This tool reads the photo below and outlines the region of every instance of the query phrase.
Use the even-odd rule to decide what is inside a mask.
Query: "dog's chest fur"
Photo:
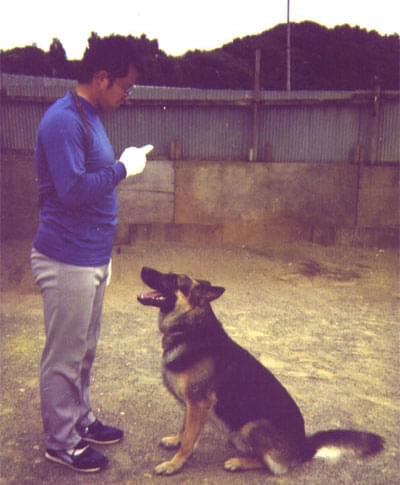
[[[184,318],[169,314],[159,319],[159,327],[162,334],[162,346],[163,350],[162,365],[164,382],[169,391],[179,400],[189,399],[193,400],[204,399],[212,391],[216,369],[216,362],[212,347],[214,336],[214,325],[207,325],[208,319],[199,318],[200,325],[196,319],[196,312],[191,311],[186,313]]]
[[[169,391],[180,401],[184,401],[188,399],[195,401],[206,397],[212,389],[213,378],[215,370],[215,361],[210,357],[204,357],[183,370],[181,371],[170,370],[167,365],[163,364],[163,377],[164,383]]]

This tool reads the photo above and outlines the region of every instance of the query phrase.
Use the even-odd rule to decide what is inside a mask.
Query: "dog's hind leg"
[[[266,420],[260,420],[248,423],[240,429],[239,434],[244,443],[250,447],[252,452],[250,457],[236,457],[226,461],[224,467],[228,471],[241,471],[263,468],[268,469],[273,475],[280,475],[286,473],[291,466],[301,461],[297,456],[298,455],[296,446],[292,443],[270,423]]]
[[[210,396],[208,399],[196,401],[195,402],[188,400],[185,403],[185,419],[183,429],[179,436],[180,445],[179,449],[171,460],[163,462],[155,467],[155,471],[157,474],[168,475],[174,474],[181,469],[184,464],[191,456],[195,445],[205,424],[209,410],[214,402],[214,401]]]
[[[233,458],[226,460],[224,464],[224,469],[231,472],[240,471],[252,470],[265,468],[265,464],[259,460],[255,458],[245,457],[233,457]]]
[[[238,471],[252,470],[256,469],[265,468],[265,464],[261,460],[254,457],[254,451],[252,447],[249,443],[247,439],[242,436],[240,432],[235,432],[230,435],[229,439],[229,443],[234,447],[240,452],[247,456],[240,456],[234,457],[225,461],[224,466],[225,470],[233,472]]]

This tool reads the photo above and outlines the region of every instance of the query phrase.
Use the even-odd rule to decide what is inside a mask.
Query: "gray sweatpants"
[[[76,425],[87,426],[95,420],[91,407],[89,395],[90,374],[99,336],[103,301],[108,271],[108,266],[94,267],[81,267],[58,262],[32,249],[31,262],[33,275],[43,297],[46,340],[40,364],[40,384],[41,408],[45,437],[45,447],[52,449],[66,449],[74,447],[81,439],[76,430]]]

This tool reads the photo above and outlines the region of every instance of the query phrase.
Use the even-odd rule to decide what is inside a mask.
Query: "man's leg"
[[[104,424],[97,420],[92,410],[89,395],[90,378],[91,370],[96,351],[96,348],[100,332],[100,327],[105,289],[107,285],[108,273],[111,267],[107,267],[107,272],[101,271],[100,277],[100,283],[96,288],[96,292],[93,304],[92,314],[87,336],[87,351],[82,365],[81,380],[81,395],[82,397],[79,408],[79,417],[77,427],[80,436],[87,441],[98,444],[111,444],[118,443],[123,437],[123,431],[117,428]]]
[[[107,266],[98,268],[80,267],[60,263],[33,251],[32,256],[32,271],[43,296],[46,337],[46,343],[43,351],[40,370],[41,403],[46,447],[55,450],[75,447],[81,438],[75,427],[81,416],[82,404],[89,398],[82,395],[83,388],[87,390],[88,382],[82,385],[82,372],[87,382],[94,356],[95,342],[98,336],[100,320],[96,318],[96,324],[93,328],[93,312],[95,304],[99,308],[98,298],[96,299],[97,290],[105,278]],[[83,405],[86,410],[88,405]]]
[[[107,275],[102,269],[100,274],[96,275],[99,283],[95,290],[95,295],[93,301],[92,311],[87,336],[87,349],[82,363],[81,376],[81,400],[78,413],[79,413],[78,424],[82,427],[88,426],[94,422],[96,418],[92,410],[89,391],[90,385],[91,371],[96,352],[97,344],[100,335],[100,331],[102,314],[102,310],[106,285]]]

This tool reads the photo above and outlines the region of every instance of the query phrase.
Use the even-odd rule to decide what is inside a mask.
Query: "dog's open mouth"
[[[177,276],[172,273],[163,274],[151,268],[143,267],[141,273],[141,278],[144,283],[152,289],[152,291],[139,294],[137,298],[141,304],[150,306],[157,307],[163,312],[171,311],[176,301],[175,292],[177,288],[176,280]]]
[[[166,300],[166,296],[160,292],[156,291],[152,291],[150,292],[149,292],[138,295],[137,299],[141,304],[149,306],[153,306],[160,307],[164,304]]]

